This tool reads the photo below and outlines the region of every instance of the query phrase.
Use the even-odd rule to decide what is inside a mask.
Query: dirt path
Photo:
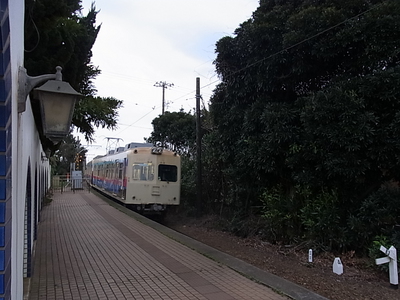
[[[400,299],[400,290],[396,290],[390,287],[388,274],[374,271],[369,265],[371,261],[354,257],[353,252],[340,257],[343,264],[344,271],[343,275],[337,275],[332,272],[332,265],[335,257],[333,254],[325,253],[313,256],[313,263],[308,263],[308,249],[292,247],[283,247],[267,243],[255,238],[249,238],[243,239],[215,229],[209,219],[198,220],[177,218],[172,215],[165,220],[165,225],[215,248],[230,254],[260,268],[291,281],[332,300],[357,299],[370,299],[389,300]]]

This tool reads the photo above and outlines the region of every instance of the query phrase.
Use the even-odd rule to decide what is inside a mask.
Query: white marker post
[[[381,251],[387,255],[386,257],[376,259],[376,264],[379,265],[386,263],[389,263],[389,273],[390,283],[393,288],[398,289],[398,277],[397,256],[397,252],[396,248],[392,246],[388,249],[381,245],[380,247],[380,251]]]
[[[342,275],[343,273],[343,265],[340,259],[341,258],[336,257],[334,260],[333,267],[333,271],[335,274]]]
[[[309,249],[308,256],[308,262],[311,263],[313,262],[313,253],[312,249]]]

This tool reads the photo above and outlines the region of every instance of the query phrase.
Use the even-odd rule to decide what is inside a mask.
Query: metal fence
[[[85,178],[72,179],[70,176],[66,175],[54,175],[52,178],[52,184],[51,188],[53,193],[58,192],[62,193],[67,191],[71,191],[75,192],[75,190],[81,190],[86,189],[90,191],[90,186]]]

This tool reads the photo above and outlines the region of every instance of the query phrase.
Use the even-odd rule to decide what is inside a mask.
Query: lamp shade
[[[60,141],[69,133],[76,100],[81,94],[75,91],[68,82],[57,80],[48,80],[45,84],[38,88],[34,89],[35,97],[39,99],[40,103],[43,128],[44,135],[55,143]]]

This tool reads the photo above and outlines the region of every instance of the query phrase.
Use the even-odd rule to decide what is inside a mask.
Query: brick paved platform
[[[52,203],[43,209],[38,230],[38,238],[35,248],[35,256],[33,274],[31,278],[29,300],[92,299],[212,299],[218,300],[245,299],[288,299],[287,294],[295,299],[326,299],[320,296],[209,247],[121,207],[117,209],[114,204],[86,191],[78,191],[54,195]],[[260,284],[246,277],[251,277],[265,284]],[[270,288],[275,288],[279,293]]]

